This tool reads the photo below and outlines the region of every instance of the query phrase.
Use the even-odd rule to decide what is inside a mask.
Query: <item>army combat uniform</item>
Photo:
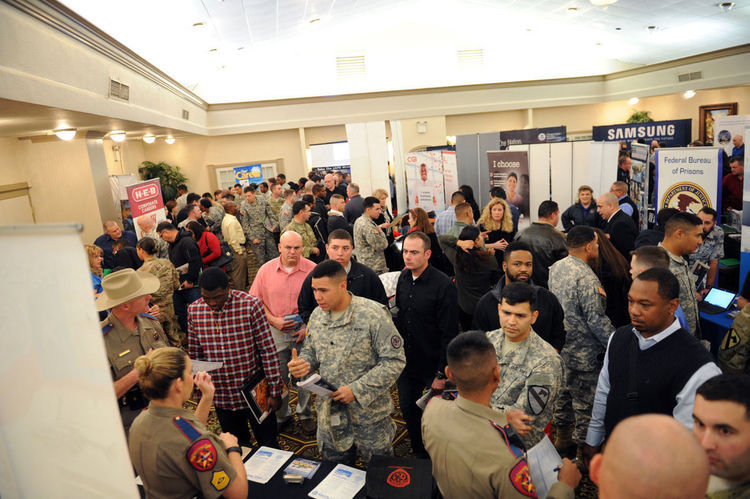
[[[674,254],[669,251],[660,242],[659,247],[663,248],[667,253],[670,259],[669,264],[669,269],[679,281],[679,303],[683,310],[691,332],[699,339],[701,338],[700,329],[698,304],[696,294],[695,276],[691,272],[687,262],[683,257]]]
[[[736,317],[731,327],[722,340],[718,356],[718,363],[723,372],[739,373],[750,374],[750,305],[746,305],[743,309]]]
[[[129,373],[133,368],[136,359],[150,350],[169,346],[169,343],[157,319],[149,314],[141,314],[136,318],[137,329],[132,331],[126,328],[114,314],[109,314],[107,318],[100,323],[104,340],[106,352],[111,369],[113,381],[117,381]],[[133,421],[147,404],[137,384],[118,400],[118,405],[125,430],[127,434]]]
[[[311,372],[318,369],[322,377],[336,387],[348,385],[356,398],[347,406],[324,397],[317,397],[318,424],[317,437],[319,451],[323,458],[331,461],[353,463],[355,448],[367,463],[373,454],[392,455],[393,451],[392,441],[395,434],[395,425],[390,416],[392,403],[389,390],[402,371],[406,363],[402,339],[395,327],[384,305],[365,298],[354,296],[350,294],[352,303],[342,312],[333,314],[318,307],[313,311],[308,324],[308,335],[299,357],[310,364]]]
[[[186,334],[181,330],[175,313],[173,301],[173,292],[180,286],[179,279],[179,275],[170,260],[159,258],[154,258],[146,261],[137,271],[150,273],[159,279],[160,287],[156,292],[151,294],[151,303],[159,306],[159,321],[165,334],[169,338],[171,346],[186,348]]]
[[[556,295],[564,311],[564,325],[567,332],[566,342],[560,354],[563,362],[564,378],[564,388],[555,408],[555,425],[565,426],[575,422],[573,439],[579,446],[584,444],[593,405],[596,387],[609,338],[615,329],[605,314],[606,304],[606,294],[593,270],[581,259],[572,254],[553,264],[549,272],[549,290]]]
[[[293,219],[283,230],[282,234],[288,231],[293,231],[297,233],[302,237],[303,245],[302,253],[304,258],[309,258],[312,253],[312,249],[317,247],[317,240],[311,227],[311,226],[306,223],[299,223]]]
[[[560,357],[553,347],[532,331],[524,341],[516,343],[507,340],[502,328],[485,333],[495,347],[500,368],[500,382],[491,399],[491,406],[495,409],[505,411],[519,408],[534,419],[530,422],[531,432],[522,438],[527,448],[531,448],[544,437],[544,429],[552,418],[554,403],[558,395],[562,380],[562,367]]]
[[[151,404],[148,409],[140,414],[132,425],[129,442],[129,452],[133,465],[141,478],[148,498],[199,497],[210,499],[218,497],[230,484],[237,474],[225,450],[223,442],[215,435],[211,433],[197,420],[192,412],[187,409],[158,406]]]
[[[241,224],[245,235],[247,248],[255,254],[258,268],[268,261],[278,256],[278,253],[273,234],[268,228],[278,227],[278,221],[276,216],[269,205],[261,198],[256,196],[256,201],[252,203],[248,201],[242,204],[241,211]],[[253,240],[258,240],[258,244],[253,244]]]
[[[388,246],[388,241],[385,234],[366,213],[356,219],[353,228],[353,242],[358,262],[359,262],[369,267],[379,275],[388,272],[384,251]]]

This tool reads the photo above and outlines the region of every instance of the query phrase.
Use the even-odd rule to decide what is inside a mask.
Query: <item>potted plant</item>
[[[649,116],[649,111],[636,111],[627,119],[626,123],[642,123],[651,122],[655,121]]]
[[[155,178],[159,178],[161,184],[162,194],[164,202],[173,199],[177,196],[177,186],[181,184],[186,183],[187,179],[181,172],[179,167],[170,165],[164,161],[157,163],[149,161],[143,161],[138,171],[143,181]]]

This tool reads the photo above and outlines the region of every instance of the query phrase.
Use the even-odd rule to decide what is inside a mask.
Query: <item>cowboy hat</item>
[[[125,303],[132,300],[145,295],[150,294],[158,290],[160,286],[160,282],[158,278],[150,273],[138,272],[132,269],[124,269],[112,273],[103,278],[101,284],[104,291],[96,298],[96,305],[97,311],[103,311]]]

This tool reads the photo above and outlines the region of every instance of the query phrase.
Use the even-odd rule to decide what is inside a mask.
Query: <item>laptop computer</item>
[[[736,294],[728,291],[717,288],[712,288],[709,292],[699,304],[699,310],[711,314],[718,314],[723,312],[729,308],[733,304]]]

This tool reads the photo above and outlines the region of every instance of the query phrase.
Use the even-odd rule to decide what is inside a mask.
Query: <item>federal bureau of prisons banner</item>
[[[507,202],[516,206],[524,216],[529,217],[529,160],[527,151],[488,151],[487,153],[491,188],[498,186],[505,190]]]
[[[694,148],[660,148],[656,150],[656,210],[667,208],[675,208],[680,211],[696,214],[705,206],[712,208],[720,213],[721,209],[722,155],[720,148],[692,147]]]

